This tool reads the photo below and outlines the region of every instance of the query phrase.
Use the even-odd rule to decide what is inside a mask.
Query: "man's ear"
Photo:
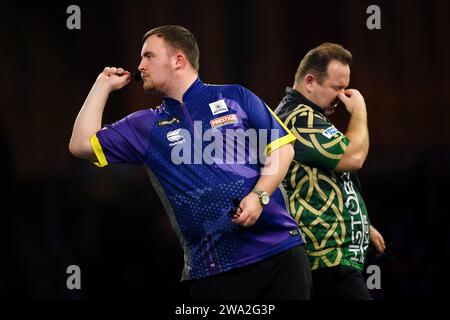
[[[184,68],[187,62],[187,59],[185,55],[182,51],[177,51],[175,54],[175,62],[174,60],[175,66],[175,70],[178,70]]]
[[[312,91],[314,86],[314,85],[317,81],[316,77],[312,74],[306,74],[303,80],[304,84],[305,87],[308,92],[308,93]]]

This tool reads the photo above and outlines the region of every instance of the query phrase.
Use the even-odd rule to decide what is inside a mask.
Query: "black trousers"
[[[372,300],[362,274],[360,270],[347,266],[335,266],[337,267],[322,268],[312,271],[313,286],[312,295],[312,300]]]
[[[254,300],[258,299],[279,300],[297,300],[310,299],[310,294],[312,286],[309,262],[307,258],[304,246],[300,245],[251,265],[239,268],[223,273],[195,280],[187,281],[192,300]]]

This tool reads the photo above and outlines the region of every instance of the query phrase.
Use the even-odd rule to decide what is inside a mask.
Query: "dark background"
[[[196,35],[200,48],[200,77],[207,83],[236,83],[246,86],[275,109],[287,85],[292,86],[294,74],[300,60],[309,49],[326,41],[341,43],[355,55],[350,84],[364,95],[368,108],[371,145],[368,158],[360,174],[371,219],[390,245],[394,258],[369,256],[368,263],[380,265],[382,290],[372,290],[375,299],[434,298],[450,284],[447,263],[450,259],[448,230],[449,212],[446,202],[450,175],[449,137],[450,72],[449,1],[263,1],[158,1],[94,3],[74,2],[22,4],[18,1],[0,5],[0,124],[1,180],[2,188],[0,208],[0,299],[80,299],[139,298],[161,300],[185,299],[188,291],[179,282],[182,266],[182,251],[158,198],[143,168],[124,165],[100,169],[70,155],[68,145],[74,120],[97,75],[106,66],[120,66],[135,70],[139,63],[142,34],[154,27],[167,24],[182,24]],[[136,110],[159,105],[159,99],[145,95],[139,84],[133,83],[124,89],[111,95],[104,116],[104,123],[111,123]],[[68,265],[80,265],[83,289],[70,291],[66,287]],[[75,3],[81,7],[81,30],[68,30],[66,7]],[[366,9],[372,3],[381,7],[381,30],[368,30]],[[343,109],[335,117],[337,126],[345,131],[348,116]]]

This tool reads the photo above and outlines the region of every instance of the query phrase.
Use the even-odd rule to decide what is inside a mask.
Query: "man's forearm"
[[[356,109],[352,112],[347,131],[346,135],[350,141],[349,150],[345,151],[351,153],[355,156],[361,158],[362,161],[365,161],[368,153],[369,147],[369,136],[367,122],[367,112],[365,106],[360,108]]]
[[[292,160],[294,156],[294,150],[292,144],[287,144],[277,149],[273,150],[269,157],[267,157],[266,164],[262,171],[261,176],[256,185],[255,188],[259,190],[265,191],[271,195],[273,193],[283,180],[288,170]]]
[[[344,104],[346,109],[351,115],[347,130],[346,135],[349,140],[349,144],[335,169],[337,171],[343,172],[354,171],[361,169],[368,153],[369,145],[369,137],[367,123],[367,114],[366,105],[363,97],[357,89],[348,89],[343,92],[339,93],[338,97]]]
[[[103,111],[109,95],[109,91],[107,87],[100,85],[102,84],[95,83],[91,89],[75,121],[69,147],[72,153],[82,157],[84,153],[88,152],[90,149],[90,139],[95,133],[101,129]]]
[[[361,106],[361,107],[352,111],[346,135],[350,142],[344,154],[335,169],[337,171],[342,172],[355,171],[361,169],[365,161],[368,154],[369,144],[369,137],[367,123],[367,114],[365,106]]]

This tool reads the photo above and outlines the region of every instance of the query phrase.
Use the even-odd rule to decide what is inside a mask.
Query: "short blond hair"
[[[166,43],[173,49],[179,50],[183,51],[186,55],[188,60],[194,69],[197,71],[199,70],[199,50],[196,38],[190,31],[185,28],[181,26],[175,25],[165,25],[152,29],[145,34],[142,40],[143,44],[146,40],[146,39],[153,35],[163,38]]]

